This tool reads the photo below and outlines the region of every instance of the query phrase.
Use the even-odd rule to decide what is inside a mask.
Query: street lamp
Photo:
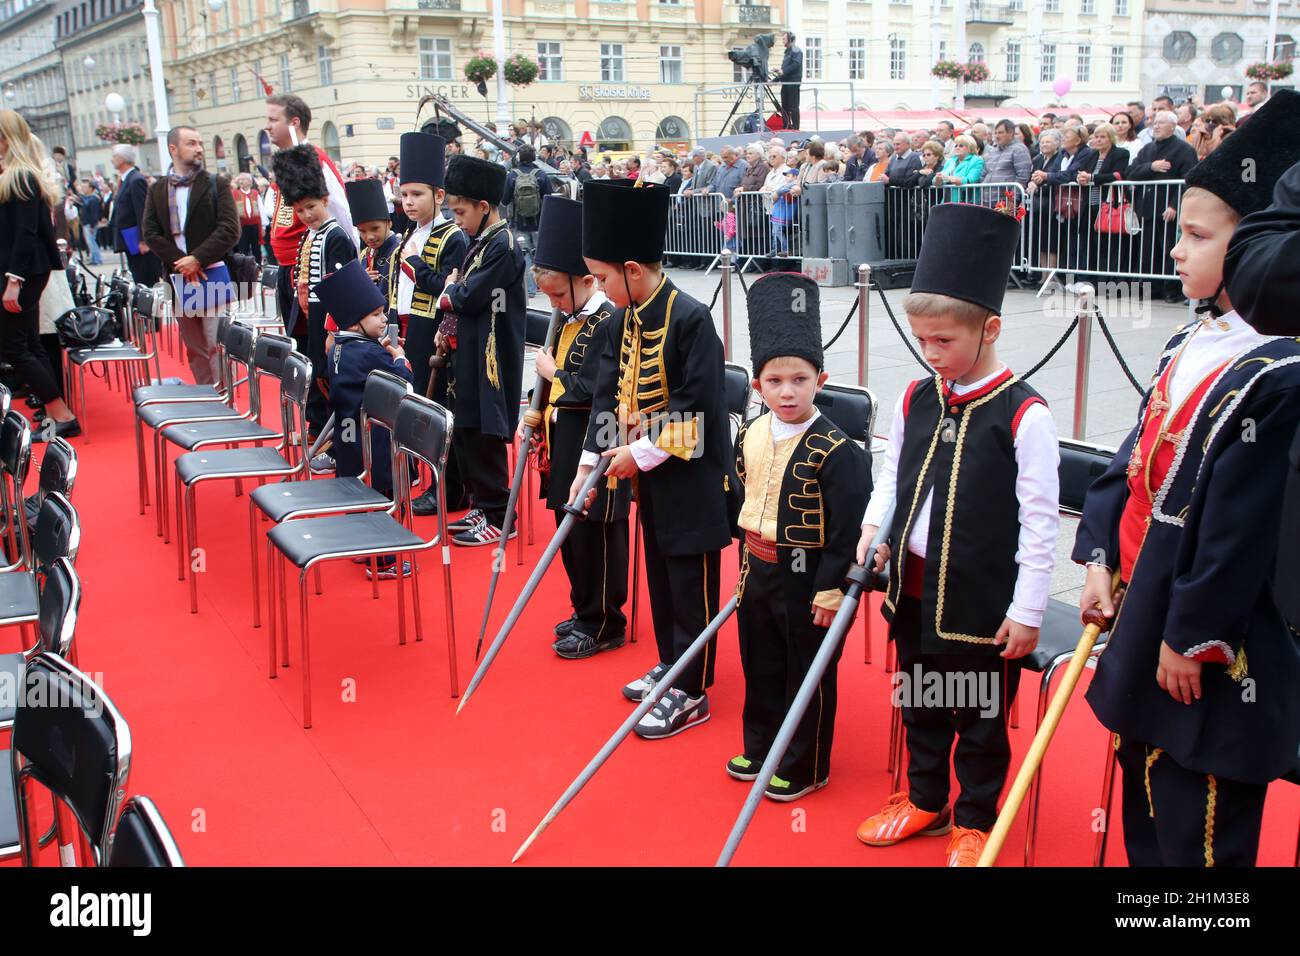
[[[111,92],[105,97],[104,104],[105,108],[114,116],[114,122],[120,122],[120,115],[125,109],[125,102],[123,97],[115,92]]]
[[[83,67],[88,71],[93,71],[96,65],[96,61],[93,56],[87,55],[82,62]]]
[[[142,12],[145,20],[148,56],[155,107],[155,133],[160,160],[160,169],[166,170],[170,162],[166,142],[166,137],[170,124],[162,57],[160,31],[158,20],[159,14],[154,0],[144,0]]]

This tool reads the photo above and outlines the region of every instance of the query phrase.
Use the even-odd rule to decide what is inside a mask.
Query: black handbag
[[[88,349],[108,345],[117,340],[116,329],[113,313],[107,309],[91,306],[79,306],[65,312],[55,319],[55,327],[63,348],[67,350]]]
[[[258,280],[259,265],[254,257],[231,250],[223,258],[232,281],[242,289],[246,289]],[[217,191],[220,186],[220,177],[213,177],[210,192],[213,208],[214,228],[219,214],[219,207],[217,197]]]

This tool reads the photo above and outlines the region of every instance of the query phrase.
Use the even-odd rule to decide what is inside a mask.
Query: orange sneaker
[[[952,835],[946,851],[946,866],[951,867],[975,867],[989,839],[989,832],[955,825],[952,829]]]
[[[905,792],[893,794],[882,810],[862,823],[857,830],[857,838],[869,846],[890,846],[915,835],[935,836],[948,833],[952,828],[950,807],[944,806],[938,813],[924,811],[914,805]]]

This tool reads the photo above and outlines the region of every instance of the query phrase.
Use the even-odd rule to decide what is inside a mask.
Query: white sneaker
[[[310,469],[313,474],[330,474],[336,472],[336,463],[332,456],[327,453],[321,453],[312,458],[310,465]]]
[[[674,688],[669,690],[640,720],[633,731],[644,739],[661,739],[673,736],[687,729],[707,721],[710,717],[707,696],[690,697],[683,691]]]

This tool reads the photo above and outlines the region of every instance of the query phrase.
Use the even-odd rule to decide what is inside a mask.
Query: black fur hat
[[[505,168],[495,163],[475,157],[459,155],[453,157],[447,168],[444,187],[447,194],[464,197],[476,201],[485,201],[494,206],[500,204],[504,193],[507,175]]]
[[[821,371],[824,364],[821,330],[819,288],[811,278],[798,273],[774,272],[759,276],[750,286],[747,293],[747,303],[752,372],[756,379],[768,361],[776,357],[789,356],[804,358]]]
[[[276,152],[273,157],[272,166],[278,188],[283,201],[291,205],[308,198],[328,198],[329,192],[321,162],[314,146],[307,144],[301,144],[296,146]]]
[[[1223,140],[1222,144],[1192,168],[1185,177],[1186,188],[1199,187],[1212,193],[1243,217],[1272,205],[1274,188],[1280,178],[1300,157],[1300,93],[1290,90],[1276,90],[1266,102]]]

